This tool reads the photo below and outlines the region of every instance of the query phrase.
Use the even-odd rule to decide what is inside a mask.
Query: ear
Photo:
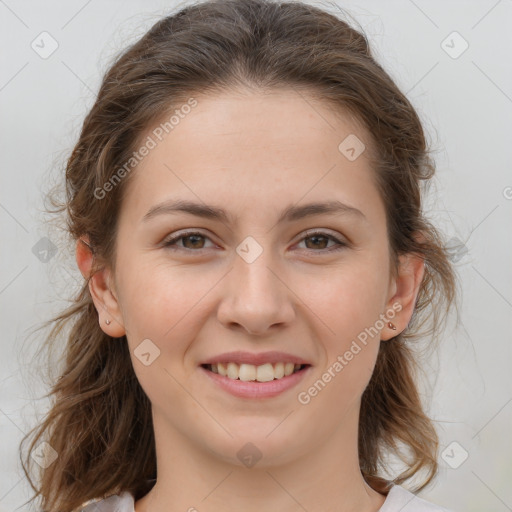
[[[100,328],[108,335],[112,337],[120,337],[126,334],[124,325],[118,300],[114,292],[114,288],[111,284],[111,270],[106,267],[96,272],[91,276],[91,270],[94,257],[90,245],[88,236],[83,236],[77,241],[76,252],[76,258],[77,264],[84,278],[88,280],[89,288],[95,307],[98,313],[98,317]]]
[[[392,319],[388,314],[388,319],[381,334],[381,340],[385,341],[395,336],[406,329],[414,311],[416,300],[423,278],[425,269],[423,256],[415,253],[410,253],[399,256],[399,267],[397,277],[393,276],[390,282],[391,296],[388,301],[386,307],[386,311],[395,311],[395,315]],[[396,327],[396,331],[388,327],[388,321],[391,321]]]

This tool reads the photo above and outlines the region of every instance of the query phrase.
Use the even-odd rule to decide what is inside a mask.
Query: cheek
[[[348,409],[360,398],[372,375],[380,345],[380,331],[378,322],[381,303],[376,299],[372,281],[363,281],[362,276],[354,275],[348,278],[331,283],[331,287],[314,303],[314,309],[328,328],[321,327],[322,346],[324,353],[321,363],[317,369],[312,384],[318,392],[317,406],[319,410],[330,409],[334,406],[333,415],[341,419]]]
[[[154,404],[164,404],[176,399],[183,392],[173,376],[180,382],[186,351],[201,325],[201,310],[204,304],[201,300],[206,293],[205,286],[209,284],[184,268],[153,262],[148,261],[132,262],[124,267],[120,275],[123,317],[127,333],[127,338],[134,371],[142,388]]]
[[[367,265],[363,260],[350,265],[341,265],[326,273],[322,279],[313,279],[301,282],[301,290],[304,300],[326,325],[331,336],[338,340],[346,340],[356,336],[366,328],[374,326],[383,310],[384,304],[383,300],[387,290],[387,276],[379,265]]]
[[[332,399],[347,402],[362,393],[372,374],[380,344],[380,332],[383,325],[379,318],[384,306],[381,298],[385,296],[387,277],[379,265],[369,265],[362,263],[338,268],[329,274],[329,278],[321,281],[313,281],[314,285],[310,285],[307,303],[315,314],[321,319],[319,332],[325,352],[325,358],[318,373],[326,372],[321,380],[329,382],[328,386],[335,394]],[[325,399],[330,394],[326,392]]]
[[[181,325],[190,320],[192,312],[201,308],[201,299],[214,284],[214,279],[209,279],[207,275],[201,278],[198,277],[197,269],[181,267],[177,265],[155,262],[148,258],[147,261],[133,262],[124,268],[122,277],[123,315],[125,317],[127,330],[131,333],[149,337],[151,333],[157,340],[162,341],[170,336],[175,338],[175,331],[181,329]]]

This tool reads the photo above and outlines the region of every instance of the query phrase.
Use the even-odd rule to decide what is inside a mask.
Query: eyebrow
[[[198,203],[188,200],[174,200],[170,199],[151,207],[141,220],[145,222],[159,215],[166,214],[186,213],[208,219],[220,221],[226,224],[235,224],[236,220],[232,215],[222,208],[202,203]],[[296,221],[311,216],[325,214],[351,215],[367,222],[366,216],[359,209],[336,200],[331,201],[310,203],[300,206],[296,205],[292,205],[283,210],[277,222],[278,223]]]

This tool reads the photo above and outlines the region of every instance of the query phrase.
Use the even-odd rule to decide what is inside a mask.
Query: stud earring
[[[105,322],[107,325],[110,325],[111,321],[112,320],[106,319]]]
[[[388,327],[393,330],[396,330],[397,329],[395,325],[393,323],[389,322],[388,323]]]

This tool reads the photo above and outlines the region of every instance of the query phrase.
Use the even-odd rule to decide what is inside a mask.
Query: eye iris
[[[205,238],[201,235],[197,234],[193,234],[189,235],[186,235],[182,237],[185,246],[187,246],[187,243],[186,245],[185,240],[190,239],[199,239],[204,239]],[[201,248],[203,247],[198,247],[193,243],[192,247],[187,247],[190,248]],[[204,240],[203,240],[203,244],[204,244]]]
[[[181,241],[185,249],[203,249],[205,240],[208,238],[200,233],[185,233],[166,244],[172,246]],[[338,242],[338,245],[344,246],[342,243],[330,236],[327,236],[321,233],[314,233],[301,239],[305,242],[308,249],[327,249],[327,244],[331,241]]]
[[[320,235],[311,235],[305,239],[306,241],[306,245],[308,244],[307,240],[311,240],[314,239],[318,240],[319,239],[323,239],[327,244],[329,240],[327,237]],[[318,248],[318,244],[315,244],[314,247]],[[326,248],[324,247],[319,247],[322,248]],[[308,248],[310,248],[309,246]]]

